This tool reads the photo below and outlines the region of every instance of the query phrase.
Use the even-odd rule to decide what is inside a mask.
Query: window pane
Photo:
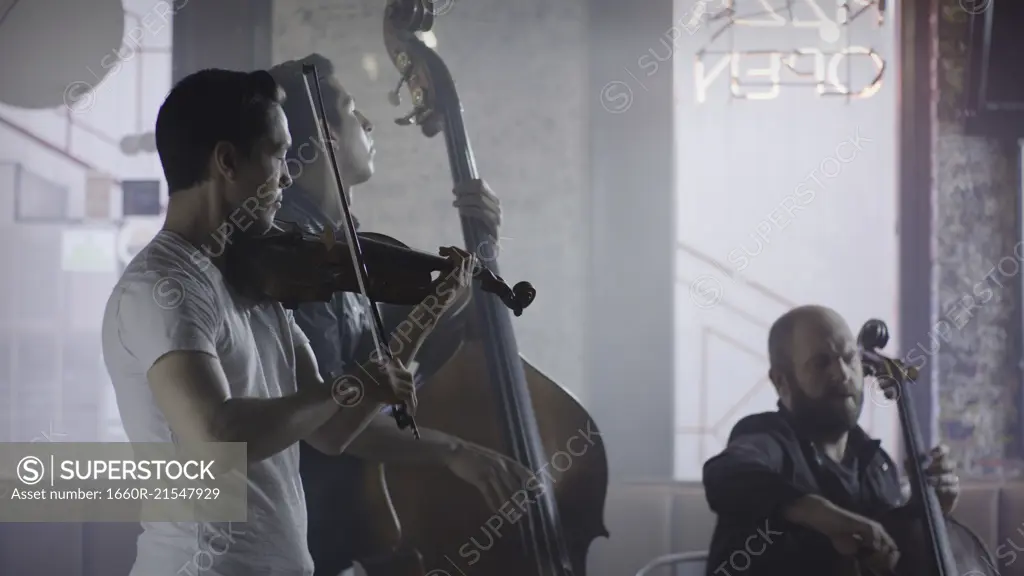
[[[63,400],[59,387],[59,370],[58,355],[60,351],[58,336],[44,332],[38,333],[21,333],[16,335],[13,376],[14,400],[11,405],[13,410],[13,441],[28,441],[48,431],[59,416]]]
[[[64,222],[69,218],[68,189],[22,167],[18,172],[18,182],[16,190],[16,217],[18,221]]]
[[[103,395],[105,384],[99,335],[90,333],[74,333],[66,336],[63,344],[62,375],[64,409],[61,420],[61,433],[69,436],[64,440],[85,441],[97,441],[96,435],[102,416]]]
[[[61,308],[60,235],[58,231],[48,226],[37,229],[25,226],[18,229],[17,240],[19,249],[13,254],[13,271],[4,281],[15,285],[16,303],[14,310],[16,319],[22,323],[37,323],[54,327],[59,321]]]
[[[0,442],[10,442],[11,416],[14,410],[12,388],[12,362],[13,346],[11,336],[0,327]]]
[[[688,481],[700,480],[702,463],[720,449],[732,426],[744,415],[775,409],[776,393],[767,379],[767,337],[770,324],[790,308],[812,302],[834,306],[856,330],[870,317],[886,317],[894,343],[898,341],[898,274],[896,138],[898,82],[890,72],[896,62],[896,28],[891,20],[879,27],[874,7],[841,27],[809,27],[806,8],[767,14],[755,1],[736,2],[736,20],[730,24],[698,18],[700,26],[676,39],[675,138],[677,177],[676,407],[676,479]],[[866,401],[860,423],[892,453],[897,446],[896,413]],[[679,21],[688,22],[693,2],[678,2]],[[877,58],[888,63],[880,85],[872,85],[877,72]],[[868,282],[850,282],[862,270],[877,271]],[[835,22],[837,6],[821,4],[827,18]],[[860,98],[823,94],[847,89]],[[729,33],[714,36],[725,25]]]

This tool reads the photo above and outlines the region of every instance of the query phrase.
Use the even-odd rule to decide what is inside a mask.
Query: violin
[[[253,298],[277,301],[293,311],[299,304],[309,302],[329,302],[336,292],[360,293],[360,275],[347,246],[337,241],[334,232],[328,229],[319,237],[303,233],[293,223],[277,222],[274,229],[262,235],[241,238],[233,244],[231,256],[226,263],[228,273],[242,292]],[[366,267],[365,296],[377,303],[414,306],[435,292],[439,279],[452,271],[450,261],[438,255],[412,249],[393,238],[382,234],[359,232],[357,236]],[[529,282],[520,282],[510,288],[505,281],[479,262],[472,275],[482,291],[494,295],[518,317],[533,301],[537,293]]]
[[[880,522],[895,542],[901,554],[893,576],[998,576],[995,561],[977,534],[951,516],[944,515],[934,489],[928,482],[924,473],[927,448],[924,444],[912,402],[906,388],[918,377],[918,369],[877,352],[889,341],[888,329],[884,321],[873,319],[865,323],[858,336],[858,344],[866,375],[874,377],[888,399],[896,401],[905,449],[910,456],[907,473],[911,482],[912,496],[908,504],[874,520]],[[864,576],[891,576],[864,565],[854,558],[851,564],[844,567],[843,573]]]

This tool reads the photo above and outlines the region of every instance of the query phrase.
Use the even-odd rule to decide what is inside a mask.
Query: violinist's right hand
[[[400,359],[379,361],[377,355],[373,354],[371,358],[346,375],[335,380],[333,384],[333,395],[337,402],[343,406],[353,406],[362,401],[368,401],[388,405],[404,404],[410,416],[415,416],[417,400],[413,374],[404,365]]]
[[[860,557],[867,567],[877,573],[888,573],[894,570],[899,559],[899,551],[894,541],[881,524],[871,519],[840,508],[821,496],[807,495],[794,502],[786,511],[786,517],[791,521],[814,530],[828,537],[837,551],[842,555]]]

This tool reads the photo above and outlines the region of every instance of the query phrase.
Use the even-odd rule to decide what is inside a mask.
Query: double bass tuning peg
[[[395,120],[396,124],[403,126],[418,125],[423,111],[421,108],[417,107],[406,115]]]
[[[409,79],[411,72],[410,67],[405,66],[397,85],[394,90],[388,92],[388,100],[391,105],[396,107],[401,104],[401,88]]]
[[[397,107],[401,104],[401,96],[400,91],[402,84],[406,81],[404,77],[399,80],[398,84],[393,91],[389,91],[387,95],[388,101],[392,106]]]

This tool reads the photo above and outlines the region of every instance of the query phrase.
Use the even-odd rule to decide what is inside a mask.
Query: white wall
[[[794,3],[793,14],[769,9],[779,1],[734,0],[737,23],[700,17],[698,0],[679,0],[671,40],[651,42],[653,53],[663,59],[670,50],[675,53],[678,212],[676,406],[676,479],[699,480],[703,462],[722,448],[734,423],[746,414],[775,409],[776,394],[767,378],[767,331],[772,321],[792,306],[811,303],[831,305],[847,318],[855,334],[869,317],[888,321],[893,351],[897,337],[897,222],[895,26],[890,18],[879,28],[874,6],[847,26],[821,25],[823,18],[837,21],[836,2],[808,0]],[[897,446],[896,410],[873,387],[868,389],[861,424],[892,452]],[[871,86],[881,60],[887,65],[880,86],[868,90],[858,99],[818,94],[851,86],[852,93]],[[668,65],[646,56],[633,72],[638,82]],[[861,54],[842,59],[828,53],[859,51],[857,47],[871,48],[878,57]],[[731,88],[751,97],[743,100],[731,94],[730,79],[763,85]],[[801,78],[786,65],[793,50],[803,49],[791,66],[808,74]],[[710,0],[704,5],[707,14],[717,14],[724,1]],[[851,7],[859,10],[867,0],[852,0]],[[707,51],[700,64],[696,55],[703,47]],[[756,50],[782,53],[749,54]]]
[[[103,309],[119,270],[113,258],[120,228],[120,187],[112,187],[110,217],[69,224],[27,224],[14,222],[11,180],[0,178],[0,238],[5,274],[0,283],[0,397],[8,407],[0,424],[0,441],[28,441],[52,430],[67,440],[120,440],[123,433],[100,354],[99,331]],[[77,85],[65,94],[70,105],[33,111],[0,104],[0,165],[17,165],[68,189],[70,218],[82,219],[88,174],[105,174],[117,182],[127,179],[163,179],[156,154],[127,155],[119,147],[123,137],[153,130],[158,108],[170,87],[171,39],[168,3],[151,0],[124,0],[124,40],[117,52],[95,54],[95,63],[84,67],[77,77],[59,79],[62,90],[72,81],[91,85],[89,92]],[[81,245],[78,258],[101,266],[94,271],[72,271],[62,264],[62,244],[92,229],[91,245]],[[33,77],[3,78],[4,82],[39,82],[48,69],[42,66],[27,73]],[[37,37],[45,37],[49,27],[74,25],[58,18],[47,20]],[[48,49],[59,52],[60,48],[23,46],[24,51]]]

